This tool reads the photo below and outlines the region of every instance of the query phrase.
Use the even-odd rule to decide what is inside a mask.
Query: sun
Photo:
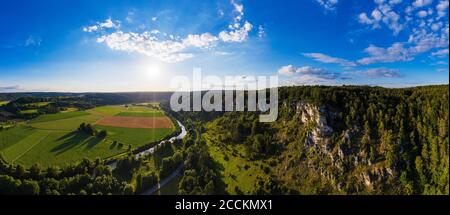
[[[149,65],[145,65],[144,72],[146,77],[150,80],[154,80],[160,78],[162,74],[161,73],[161,66],[156,64],[147,64]]]

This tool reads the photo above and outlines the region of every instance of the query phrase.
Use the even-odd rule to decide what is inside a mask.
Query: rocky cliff
[[[383,161],[372,161],[368,158],[370,153],[367,149],[360,146],[360,141],[362,134],[362,129],[357,126],[340,131],[334,128],[333,124],[337,119],[336,117],[339,113],[331,111],[326,106],[319,106],[305,102],[301,101],[291,104],[283,104],[289,114],[281,119],[284,126],[280,127],[279,140],[285,143],[286,150],[284,151],[282,165],[278,172],[286,181],[295,181],[300,182],[305,178],[309,178],[321,184],[329,184],[328,188],[332,187],[331,193],[352,192],[370,192],[375,190],[373,186],[379,186],[382,182],[390,177],[395,177],[393,170],[385,166]],[[290,142],[292,138],[285,138],[290,135],[295,135],[300,138],[295,138],[297,141]],[[331,191],[327,189],[327,194]],[[297,185],[301,186],[302,182]]]

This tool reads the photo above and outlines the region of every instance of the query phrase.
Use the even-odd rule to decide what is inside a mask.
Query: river
[[[138,153],[134,156],[136,156],[136,158],[141,158],[139,157],[143,156],[154,153],[156,147],[160,146],[165,143],[168,142],[173,142],[176,140],[180,140],[184,138],[187,134],[186,128],[185,127],[182,123],[177,120],[177,122],[181,129],[181,133],[178,135],[167,140],[163,140],[158,144],[153,147],[146,150]],[[107,165],[113,170],[117,167],[117,161]]]

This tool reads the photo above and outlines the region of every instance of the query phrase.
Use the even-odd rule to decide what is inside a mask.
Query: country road
[[[175,177],[179,176],[183,167],[183,165],[180,165],[171,175],[165,178],[159,182],[159,183],[148,190],[142,193],[141,195],[152,195],[163,187],[165,186],[172,181]]]

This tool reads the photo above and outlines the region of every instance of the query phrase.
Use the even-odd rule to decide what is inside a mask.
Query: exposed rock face
[[[326,108],[300,101],[290,105],[291,108],[295,108],[295,112],[290,117],[284,120],[297,120],[299,126],[292,129],[299,129],[306,132],[304,142],[303,153],[307,157],[301,162],[305,162],[308,171],[320,176],[332,184],[337,191],[342,191],[342,189],[350,187],[355,190],[373,190],[374,186],[386,179],[389,175],[393,175],[391,170],[383,165],[373,165],[368,156],[369,152],[365,149],[359,146],[359,140],[361,133],[359,128],[355,127],[342,131],[335,131],[331,123],[336,121],[337,113],[331,112]],[[292,162],[285,166],[284,171],[289,171],[289,169],[295,168],[296,164]],[[353,177],[356,179],[355,184],[347,184],[349,180],[344,177]],[[339,136],[336,140],[335,132],[339,132]]]
[[[296,105],[296,113],[300,115],[300,118],[303,124],[308,125],[312,125],[315,127],[307,135],[305,145],[317,147],[318,143],[323,140],[323,138],[329,135],[333,132],[333,129],[327,124],[326,113],[325,109],[309,104],[302,102],[298,102]]]

